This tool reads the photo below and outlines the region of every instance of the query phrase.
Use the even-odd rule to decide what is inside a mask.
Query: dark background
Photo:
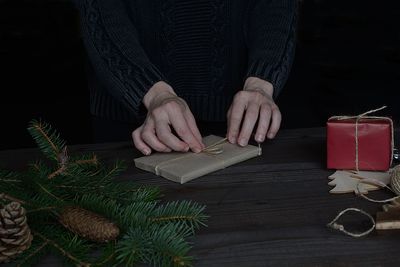
[[[301,3],[296,56],[290,79],[278,100],[283,116],[283,128],[313,127],[323,126],[330,115],[356,114],[385,105],[388,109],[378,114],[391,116],[397,126],[400,118],[400,74],[400,1],[396,0],[374,1],[370,0],[303,0]],[[88,95],[84,67],[85,53],[79,34],[79,24],[76,11],[68,0],[12,0],[6,1],[0,0],[0,149],[34,146],[26,130],[27,124],[32,118],[41,118],[47,121],[60,131],[69,144],[88,143],[93,142],[88,102]]]

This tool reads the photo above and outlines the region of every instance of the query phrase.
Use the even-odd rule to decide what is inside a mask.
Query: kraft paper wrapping
[[[258,146],[249,145],[245,147],[241,147],[237,145],[230,144],[229,142],[225,142],[218,146],[223,150],[220,154],[212,154],[204,152],[198,153],[187,152],[183,153],[174,152],[168,153],[158,153],[148,156],[137,158],[134,161],[137,168],[154,173],[172,181],[177,182],[182,184],[215,171],[219,170],[238,163],[257,156],[261,154],[261,150]],[[203,138],[203,143],[207,147],[223,139],[220,137],[212,135]]]

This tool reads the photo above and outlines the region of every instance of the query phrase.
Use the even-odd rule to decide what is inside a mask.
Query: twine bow
[[[359,121],[362,119],[381,119],[389,121],[391,125],[391,134],[392,138],[391,143],[391,165],[393,158],[393,151],[394,145],[393,134],[394,136],[393,129],[393,122],[390,118],[386,117],[372,116],[366,116],[368,115],[384,109],[388,106],[382,106],[382,107],[372,110],[370,110],[361,114],[354,116],[334,116],[329,118],[328,121],[333,120],[342,120],[355,119],[355,136],[354,134],[355,140],[355,167],[356,171],[359,171],[359,145],[358,134],[359,130],[358,129]]]

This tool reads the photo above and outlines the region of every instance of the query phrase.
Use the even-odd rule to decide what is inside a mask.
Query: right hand
[[[194,117],[185,101],[176,95],[171,86],[166,83],[161,81],[156,83],[147,93],[143,98],[143,102],[148,111],[147,116],[143,124],[138,128],[132,132],[133,141],[136,148],[146,155],[150,155],[152,150],[160,152],[166,152],[175,151],[186,152],[190,149],[196,153],[201,152],[205,146],[202,142],[202,138],[195,121]],[[176,135],[171,131],[174,130]]]

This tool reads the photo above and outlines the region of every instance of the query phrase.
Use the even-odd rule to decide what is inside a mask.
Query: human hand
[[[255,141],[260,143],[264,141],[266,136],[270,139],[274,138],[279,129],[281,121],[281,114],[279,109],[273,99],[273,85],[266,81],[253,76],[246,79],[246,81],[243,90],[238,92],[235,96],[227,115],[228,123],[228,131],[227,136],[230,143],[237,143],[242,146],[246,146],[252,133],[258,118],[257,129],[255,135]]]
[[[196,124],[194,117],[185,101],[177,96],[170,85],[162,81],[155,84],[147,93],[144,97],[143,102],[148,111],[145,121],[141,126],[132,132],[132,137],[136,148],[140,150],[143,154],[150,155],[152,150],[163,152],[178,151],[185,152],[190,149],[194,152],[200,152],[204,147],[201,135]],[[176,135],[172,134],[172,130],[176,131]]]

